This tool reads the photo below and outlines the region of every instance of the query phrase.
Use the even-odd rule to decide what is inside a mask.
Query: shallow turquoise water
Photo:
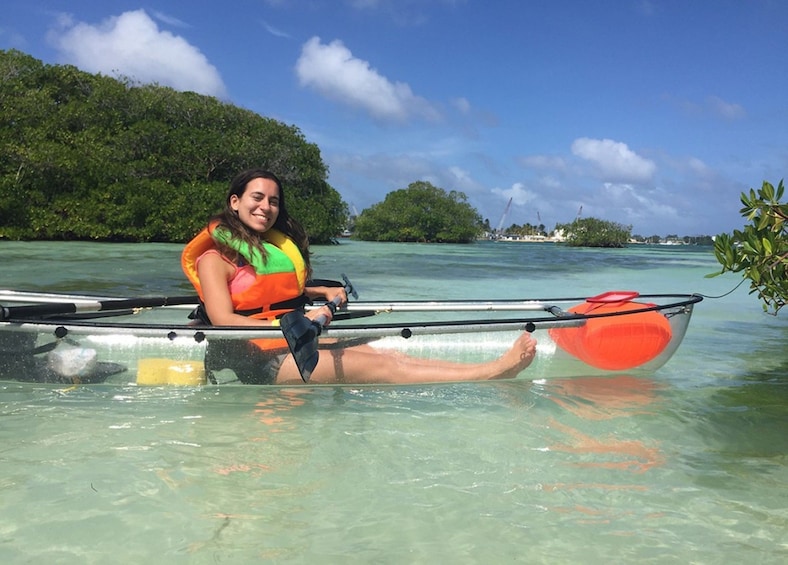
[[[0,560],[5,563],[92,563],[156,561],[172,563],[260,562],[395,563],[455,562],[592,563],[784,563],[788,557],[788,364],[785,315],[767,316],[744,285],[726,297],[697,304],[685,341],[672,360],[650,378],[604,377],[443,385],[303,388],[236,387],[218,388],[66,387],[0,382],[0,505]],[[543,298],[594,294],[613,289],[722,295],[739,283],[735,275],[705,279],[717,267],[709,248],[637,247],[621,250],[573,250],[548,244],[486,243],[464,247],[343,242],[340,246],[314,248],[315,275],[332,279],[347,272],[364,300],[424,298]],[[0,287],[120,295],[189,293],[178,266],[179,246],[0,242]]]

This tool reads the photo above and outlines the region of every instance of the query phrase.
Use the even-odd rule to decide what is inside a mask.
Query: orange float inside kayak
[[[654,310],[629,314],[623,313],[655,306],[654,304],[633,302],[639,293],[626,291],[617,291],[603,294],[589,299],[584,303],[569,309],[570,313],[595,315],[602,314],[622,314],[589,318],[582,327],[554,328],[549,330],[550,336],[559,347],[593,367],[606,370],[623,370],[635,368],[656,358],[667,346],[671,341],[672,331],[670,323],[664,315]]]

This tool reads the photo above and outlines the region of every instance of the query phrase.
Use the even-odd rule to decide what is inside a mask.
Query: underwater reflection
[[[650,379],[625,375],[548,380],[542,383],[542,395],[582,421],[603,421],[651,413],[663,386]],[[599,456],[605,460],[574,462],[573,466],[612,469],[642,473],[665,463],[665,457],[657,446],[639,439],[626,439],[621,437],[622,427],[617,425],[615,432],[597,436],[591,431],[584,431],[551,417],[548,422],[549,427],[565,436],[566,440],[548,446],[548,450],[590,456]]]
[[[625,375],[567,378],[547,380],[543,386],[547,398],[578,417],[588,420],[603,420],[634,415],[651,413],[650,408],[656,401],[660,392],[665,386],[650,379]]]
[[[282,415],[297,407],[303,406],[306,402],[303,398],[306,392],[296,389],[282,389],[279,395],[270,397],[260,401],[255,405],[254,413],[261,424],[268,426],[268,432],[276,433],[291,429],[294,425],[292,420],[286,420]]]
[[[226,462],[214,468],[214,472],[220,475],[229,475],[237,473],[249,473],[255,476],[259,476],[274,471],[276,467],[271,460],[271,453],[264,450],[251,449],[248,442],[257,443],[263,443],[270,442],[274,434],[278,434],[292,432],[296,425],[296,420],[286,415],[290,412],[306,403],[304,397],[309,391],[283,388],[255,403],[249,415],[253,423],[247,433],[255,435],[249,435],[242,441],[236,441],[240,447],[236,455],[236,461]]]

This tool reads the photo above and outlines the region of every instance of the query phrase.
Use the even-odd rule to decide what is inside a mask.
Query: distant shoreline
[[[480,238],[479,241],[486,241],[511,243],[561,243],[565,242],[565,238],[560,238],[544,236],[504,236],[506,237],[488,238]],[[630,240],[624,245],[648,245],[671,246],[711,246],[708,244],[694,243],[681,240],[669,240],[657,242]]]

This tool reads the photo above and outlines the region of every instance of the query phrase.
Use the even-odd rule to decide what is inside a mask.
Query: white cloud
[[[218,71],[199,50],[181,37],[160,29],[144,10],[136,10],[109,18],[97,26],[74,21],[68,15],[61,18],[59,27],[49,32],[48,39],[66,61],[86,71],[111,75],[122,75],[144,83],[157,83],[182,91],[191,91],[219,97],[226,97],[226,89]]]
[[[493,188],[492,192],[501,195],[507,199],[511,198],[513,203],[516,205],[524,205],[536,199],[537,195],[532,191],[527,189],[523,183],[516,182],[508,189]]]
[[[432,120],[438,118],[438,114],[427,101],[413,94],[410,87],[404,83],[390,81],[376,70],[366,61],[354,57],[349,49],[340,41],[336,40],[326,45],[322,44],[319,37],[313,37],[303,45],[301,55],[296,64],[296,72],[301,85],[313,88],[328,98],[352,107],[360,108],[378,119],[392,121],[403,121],[415,116]]]
[[[290,35],[286,32],[274,27],[266,22],[262,22],[264,29],[270,34],[276,37],[285,38],[289,39]]]
[[[690,157],[687,161],[687,165],[690,170],[697,174],[701,176],[706,176],[710,174],[710,170],[708,166],[701,160],[695,157]]]
[[[463,97],[458,97],[451,101],[452,105],[463,115],[468,115],[471,111],[471,105],[469,101]]]
[[[447,190],[456,190],[465,193],[469,198],[475,195],[482,195],[486,194],[486,187],[481,183],[475,179],[470,171],[461,168],[457,166],[449,166],[445,176],[442,180],[446,183],[443,187]]]
[[[560,181],[554,177],[548,175],[544,175],[539,180],[539,184],[545,188],[552,190],[562,189],[562,185]]]
[[[598,195],[599,199],[598,204],[611,217],[619,216],[615,221],[633,225],[674,222],[678,214],[677,208],[672,205],[662,202],[672,197],[661,190],[654,190],[644,195],[632,185],[627,183],[604,183]]]
[[[0,25],[0,40],[3,44],[5,49],[14,48],[26,51],[28,43],[24,36],[16,31],[12,28],[8,28]]]
[[[707,98],[707,103],[713,112],[729,120],[735,120],[745,117],[746,113],[743,107],[737,104],[727,102],[716,96],[711,96]]]
[[[364,191],[381,191],[380,200],[388,191],[404,188],[414,181],[427,178],[437,169],[429,160],[417,155],[407,154],[385,154],[381,153],[364,155],[358,154],[338,153],[327,156],[329,167],[332,171],[342,171],[365,178]]]
[[[177,18],[163,12],[158,11],[154,11],[153,16],[158,20],[173,27],[190,28],[191,26],[187,23]]]
[[[452,166],[448,169],[450,174],[454,177],[455,181],[458,185],[467,186],[475,186],[475,183],[472,178],[470,173],[466,170],[456,166]]]
[[[571,149],[573,154],[594,164],[605,181],[645,181],[650,179],[656,171],[655,163],[636,154],[624,143],[608,139],[602,139],[578,138],[572,144]]]
[[[518,159],[519,163],[525,167],[528,168],[543,170],[555,170],[560,171],[566,169],[566,163],[564,159],[558,156],[538,155],[533,155],[529,156],[525,156]]]
[[[711,95],[706,97],[703,102],[698,102],[667,94],[662,96],[662,99],[674,105],[687,114],[693,116],[708,116],[725,119],[731,121],[746,118],[747,112],[743,106],[735,103],[728,102],[717,96]]]
[[[641,0],[637,7],[642,15],[649,17],[654,15],[656,11],[654,3],[649,0]]]

